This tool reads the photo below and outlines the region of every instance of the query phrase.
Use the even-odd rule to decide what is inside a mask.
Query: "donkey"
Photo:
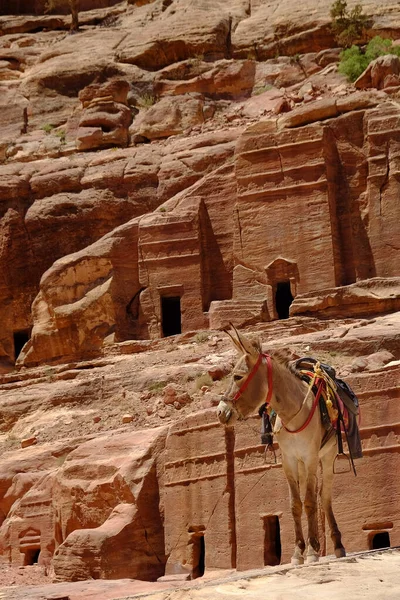
[[[300,374],[290,364],[287,357],[278,352],[273,356],[263,353],[259,342],[252,342],[231,325],[231,331],[225,330],[230,337],[241,356],[233,370],[229,387],[217,407],[217,416],[222,424],[229,426],[253,413],[265,403],[278,414],[274,430],[281,451],[283,469],[289,485],[290,499],[295,532],[295,549],[291,560],[292,564],[303,564],[305,554],[307,564],[318,561],[320,546],[318,535],[317,502],[317,469],[320,461],[322,466],[322,488],[320,493],[322,506],[328,521],[336,557],[342,557],[346,555],[332,507],[332,496],[333,466],[337,451],[335,435],[327,435],[321,420],[317,401],[309,386],[300,378]],[[307,544],[304,539],[301,521],[302,503],[300,490],[304,491],[304,508],[306,513],[308,526]]]

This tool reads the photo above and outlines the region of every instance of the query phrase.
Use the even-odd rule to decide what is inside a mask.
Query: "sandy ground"
[[[329,557],[323,558],[318,564],[299,567],[284,565],[239,573],[235,572],[212,572],[197,580],[172,584],[168,582],[152,583],[130,580],[107,581],[103,580],[56,584],[52,583],[32,585],[20,585],[17,580],[14,585],[0,587],[0,600],[129,600],[135,598],[148,598],[152,600],[232,600],[237,597],[246,600],[288,600],[294,598],[298,600],[356,600],[360,599],[389,600],[400,600],[400,548],[387,550],[358,553],[339,560]]]

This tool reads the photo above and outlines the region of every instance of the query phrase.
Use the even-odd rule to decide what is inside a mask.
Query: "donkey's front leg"
[[[313,463],[306,466],[306,486],[304,504],[305,511],[307,516],[308,528],[307,551],[306,553],[307,563],[317,562],[319,559],[320,544],[318,534],[317,496],[317,477],[316,475],[318,462]]]
[[[289,485],[290,495],[291,510],[294,522],[295,534],[295,548],[294,553],[291,559],[291,563],[295,565],[299,565],[304,563],[303,555],[305,548],[305,543],[303,534],[301,521],[302,507],[299,484],[298,473],[298,469],[297,460],[295,464],[289,465],[287,461],[286,462],[282,456],[283,462],[283,466],[287,480]]]

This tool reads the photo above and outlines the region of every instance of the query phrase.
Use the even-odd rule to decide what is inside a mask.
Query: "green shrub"
[[[364,36],[365,30],[371,26],[371,20],[367,15],[363,14],[363,10],[361,4],[356,4],[352,10],[348,10],[346,0],[335,0],[331,7],[330,12],[332,19],[332,30],[339,45],[345,48],[349,48]]]
[[[46,123],[48,124],[43,125],[41,129],[47,134],[51,134],[50,133],[55,127],[55,125],[50,124]]]
[[[155,381],[149,385],[148,388],[149,391],[154,393],[158,393],[162,391],[167,384],[167,382],[165,381]]]
[[[61,144],[65,144],[66,142],[66,131],[63,129],[61,129],[54,132],[54,133],[60,140]]]
[[[200,332],[198,332],[195,336],[195,342],[200,343],[202,343],[209,340],[209,333],[204,331]]]
[[[371,61],[380,56],[388,54],[394,54],[400,57],[400,47],[394,46],[392,40],[388,39],[384,39],[379,36],[375,36],[368,44],[364,50],[355,45],[343,51],[340,56],[339,72],[347,76],[350,81],[355,81],[363,72],[367,67]]]
[[[149,108],[155,104],[157,100],[156,100],[155,96],[154,96],[150,94],[144,94],[138,98],[137,102],[137,106],[144,109]]]
[[[379,36],[375,36],[368,44],[366,49],[365,54],[370,62],[376,58],[380,56],[388,54],[392,54],[400,56],[400,46],[393,46],[393,41],[390,39],[384,39]]]
[[[211,377],[208,373],[204,373],[197,376],[195,383],[196,390],[200,390],[202,387],[207,386],[209,387],[213,385],[213,381]]]
[[[341,53],[340,58],[340,63],[338,69],[339,72],[347,77],[351,81],[355,81],[361,74],[369,64],[367,57],[362,52],[358,46],[353,45],[351,48],[345,50]]]

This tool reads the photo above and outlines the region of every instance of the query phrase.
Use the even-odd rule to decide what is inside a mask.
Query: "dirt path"
[[[234,572],[214,572],[206,574],[204,578],[188,582],[174,583],[152,583],[130,580],[105,581],[101,580],[70,583],[8,586],[0,588],[0,600],[131,600],[135,598],[147,598],[151,600],[232,600],[236,598],[247,600],[285,600],[292,598],[299,600],[359,600],[363,599],[386,600],[400,600],[400,549],[385,550],[353,554],[343,559],[337,560],[330,557],[323,558],[319,564],[300,567],[285,565],[240,573]]]

